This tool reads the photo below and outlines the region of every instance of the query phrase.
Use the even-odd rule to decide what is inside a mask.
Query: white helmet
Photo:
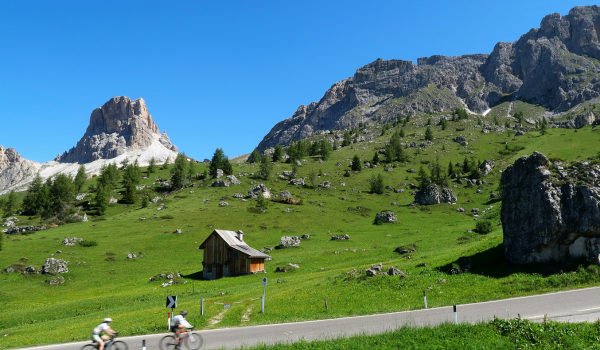
[[[112,322],[112,319],[110,318],[105,318],[103,321],[103,323]]]

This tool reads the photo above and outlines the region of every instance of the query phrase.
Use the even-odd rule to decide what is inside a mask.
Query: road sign
[[[166,308],[170,308],[172,309],[177,308],[177,296],[167,296],[166,307]]]
[[[267,277],[263,277],[262,281],[262,285],[265,286],[267,285]]]

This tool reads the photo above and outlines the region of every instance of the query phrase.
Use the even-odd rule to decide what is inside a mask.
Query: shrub
[[[492,224],[490,221],[486,220],[479,220],[476,225],[475,232],[477,232],[481,234],[486,234],[492,231],[493,229]]]
[[[373,175],[372,180],[371,178],[370,189],[371,193],[382,194],[383,194],[384,190],[384,183],[383,176],[380,174],[376,174],[378,175]]]
[[[84,240],[78,243],[80,246],[87,247],[91,247],[96,246],[99,244],[95,241],[91,240]]]
[[[159,217],[162,219],[174,219],[174,216],[172,215],[165,215],[163,216]]]

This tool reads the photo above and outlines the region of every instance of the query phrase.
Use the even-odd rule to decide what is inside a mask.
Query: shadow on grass
[[[538,274],[547,277],[552,275],[565,273],[577,270],[580,265],[589,265],[585,260],[579,260],[559,262],[555,262],[535,263],[523,265],[510,263],[505,257],[503,244],[500,244],[487,250],[468,256],[461,257],[454,262],[435,268],[443,273],[454,274],[464,272],[466,268],[471,273],[493,278],[504,278],[514,274],[522,273],[525,274]]]
[[[198,271],[193,273],[185,275],[182,275],[182,278],[189,279],[197,281],[205,280],[207,280],[203,278],[203,271]]]

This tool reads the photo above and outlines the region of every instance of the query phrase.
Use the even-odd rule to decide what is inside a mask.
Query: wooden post
[[[324,299],[326,311],[327,309],[328,311],[328,307],[327,298]]]

